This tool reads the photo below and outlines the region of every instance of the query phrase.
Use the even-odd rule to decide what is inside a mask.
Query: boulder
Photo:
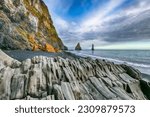
[[[141,87],[142,91],[146,97],[150,100],[150,81],[142,79],[143,80],[140,80]]]
[[[132,68],[134,67],[128,66],[123,64],[124,65],[121,65],[123,69],[124,67],[124,69],[127,73],[129,75],[135,79],[136,79],[140,80],[141,78],[141,74],[139,70]]]

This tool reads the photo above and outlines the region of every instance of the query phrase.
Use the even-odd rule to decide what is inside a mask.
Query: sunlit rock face
[[[24,49],[33,50],[45,50],[45,46],[47,46],[43,44],[48,44],[52,46],[56,52],[57,51],[65,48],[64,47],[63,44],[61,40],[58,36],[49,13],[47,7],[42,0],[1,0],[0,9],[0,48],[5,49],[19,49],[26,50]]]

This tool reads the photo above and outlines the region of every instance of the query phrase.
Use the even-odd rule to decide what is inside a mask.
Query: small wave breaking
[[[111,58],[103,57],[98,56],[94,55],[87,54],[81,53],[72,52],[77,55],[79,55],[84,57],[88,57],[100,59],[104,59],[115,63],[118,64],[124,64],[136,67],[146,68],[150,68],[150,65],[141,64],[139,63],[135,63],[127,61],[120,60]]]

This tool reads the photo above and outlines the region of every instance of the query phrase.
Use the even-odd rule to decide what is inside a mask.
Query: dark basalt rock
[[[75,50],[82,50],[81,45],[80,47],[80,43],[78,43],[75,48]]]
[[[145,96],[150,100],[150,82],[146,80],[140,80],[141,88]]]
[[[127,74],[128,74],[132,77],[139,80],[141,79],[141,74],[139,70],[138,72],[138,70],[133,68],[133,67],[125,65],[120,65],[126,70]]]

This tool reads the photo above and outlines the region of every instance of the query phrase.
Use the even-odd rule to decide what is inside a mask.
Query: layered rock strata
[[[61,40],[58,36],[54,26],[50,15],[47,7],[42,0],[0,0],[0,48],[9,50],[9,49],[34,50],[41,50],[51,52],[56,52],[61,50],[65,48]]]

